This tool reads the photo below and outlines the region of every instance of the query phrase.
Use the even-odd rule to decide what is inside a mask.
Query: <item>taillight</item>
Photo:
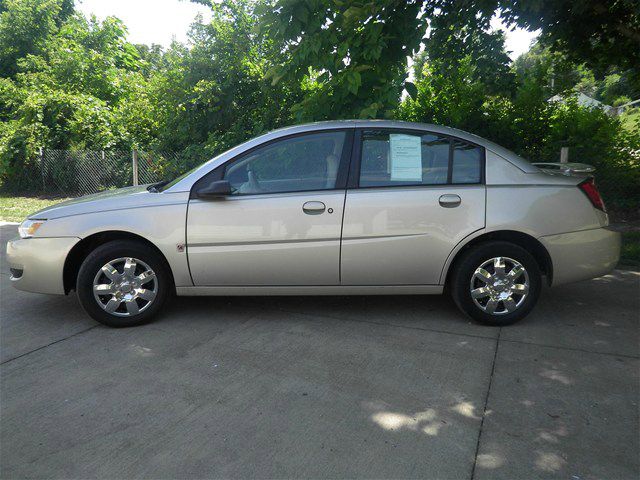
[[[603,211],[605,211],[605,206],[602,198],[595,184],[594,178],[591,177],[578,184],[579,189],[588,197],[594,207]]]

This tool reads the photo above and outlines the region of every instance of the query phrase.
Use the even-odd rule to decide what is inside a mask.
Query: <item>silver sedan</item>
[[[439,126],[386,121],[342,121],[296,126],[274,131],[233,148],[171,182],[113,190],[68,201],[33,214],[19,227],[20,238],[8,242],[7,251],[12,283],[17,289],[61,295],[75,290],[85,311],[99,322],[116,327],[142,324],[157,315],[169,295],[282,295],[441,294],[446,288],[462,311],[482,324],[507,325],[525,317],[537,302],[543,282],[554,285],[601,276],[612,270],[619,259],[620,235],[608,229],[608,216],[592,178],[544,171],[494,143],[462,131]]]

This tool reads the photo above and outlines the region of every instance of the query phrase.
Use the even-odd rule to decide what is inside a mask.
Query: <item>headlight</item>
[[[21,224],[18,230],[21,238],[28,238],[32,237],[39,228],[44,224],[46,220],[33,220],[27,219]]]

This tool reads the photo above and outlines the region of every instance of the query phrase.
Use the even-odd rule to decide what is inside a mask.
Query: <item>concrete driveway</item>
[[[492,478],[637,479],[639,475],[639,356],[640,274],[621,270],[603,278],[544,291],[537,309],[522,324],[504,328],[480,327],[463,318],[447,297],[177,298],[156,323],[137,328],[114,330],[99,326],[84,314],[74,296],[60,297],[21,293],[11,287],[3,255],[1,291],[0,477],[5,478],[234,478],[269,477],[432,478],[445,479]],[[14,235],[15,227],[2,227],[2,254],[7,237]]]

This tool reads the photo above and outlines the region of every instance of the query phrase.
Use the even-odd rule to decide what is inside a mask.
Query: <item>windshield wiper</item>
[[[148,191],[154,193],[159,193],[158,187],[159,188],[160,188],[170,182],[167,180],[162,180],[164,181],[157,182],[150,185],[147,188]]]

